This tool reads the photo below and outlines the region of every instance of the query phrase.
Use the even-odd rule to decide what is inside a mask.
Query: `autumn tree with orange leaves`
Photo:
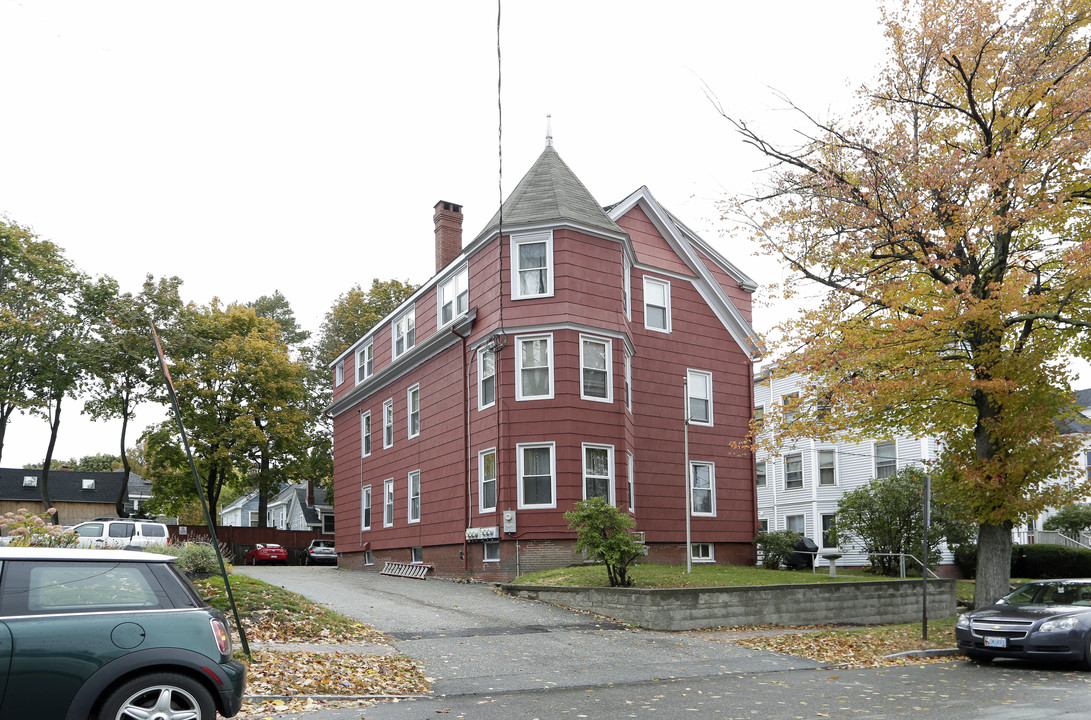
[[[940,438],[944,453],[931,468],[938,502],[957,503],[978,525],[977,605],[988,603],[1009,590],[1011,529],[1049,507],[1063,505],[1088,493],[1075,464],[1076,441],[1058,433],[1057,420],[1073,412],[1067,356],[1091,358],[1091,170],[1091,0],[1041,0],[1015,5],[999,1],[911,0],[884,8],[882,23],[889,43],[888,58],[873,86],[861,88],[856,114],[826,121],[800,113],[808,127],[802,147],[787,148],[771,141],[745,121],[725,114],[746,141],[775,162],[768,189],[759,197],[733,204],[730,215],[743,219],[765,251],[786,263],[791,276],[772,293],[781,299],[806,294],[802,312],[778,325],[772,339],[780,373],[800,372],[810,380],[793,418],[778,426],[783,437],[887,437],[902,433]]]

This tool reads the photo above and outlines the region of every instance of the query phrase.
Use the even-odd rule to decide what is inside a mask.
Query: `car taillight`
[[[230,634],[224,622],[217,618],[211,618],[210,622],[215,639],[219,650],[225,656],[231,656],[232,652]]]

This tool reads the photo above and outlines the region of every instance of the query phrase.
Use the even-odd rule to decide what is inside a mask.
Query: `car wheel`
[[[1085,651],[1084,660],[1082,665],[1083,669],[1091,671],[1091,633],[1088,633],[1085,643]]]
[[[986,655],[974,652],[970,652],[966,654],[970,660],[976,664],[985,665],[991,663],[994,658],[990,655]]]
[[[98,716],[100,720],[127,720],[131,718],[155,718],[165,720],[214,720],[216,712],[213,698],[207,689],[198,682],[186,676],[173,673],[156,673],[138,677],[123,684],[107,697]]]
[[[257,565],[257,560],[256,556],[251,556],[249,559],[249,563],[252,567]]]
[[[305,552],[300,558],[300,564],[304,566],[310,565],[309,564],[309,559]]]

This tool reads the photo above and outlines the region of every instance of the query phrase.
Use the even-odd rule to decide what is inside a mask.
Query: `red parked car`
[[[257,565],[258,563],[281,564],[287,564],[287,550],[283,547],[277,544],[262,544],[258,543],[255,548],[248,551],[245,556],[244,563],[250,565]]]

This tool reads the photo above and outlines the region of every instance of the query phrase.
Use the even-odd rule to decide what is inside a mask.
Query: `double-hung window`
[[[583,463],[584,491],[583,498],[600,497],[611,505],[615,504],[614,499],[613,476],[613,447],[608,445],[601,445],[583,444]]]
[[[370,340],[367,344],[359,348],[355,352],[356,368],[356,384],[359,384],[371,376],[374,371],[374,345]]]
[[[479,507],[481,512],[488,512],[495,511],[497,502],[497,487],[496,454],[495,448],[480,452],[478,465],[479,471]]]
[[[393,399],[389,399],[383,403],[383,445],[384,449],[392,447],[394,442],[394,418]]]
[[[407,415],[408,437],[411,438],[417,437],[420,433],[421,428],[420,388],[419,384],[415,384],[407,390]]]
[[[786,516],[785,521],[787,530],[797,533],[800,535],[806,535],[806,524],[805,515],[799,514]]]
[[[803,487],[803,465],[801,453],[792,453],[784,456],[784,477],[785,489],[799,489]]]
[[[556,479],[554,453],[555,447],[553,443],[517,445],[519,508],[556,508]]]
[[[611,341],[595,338],[581,336],[580,356],[581,370],[581,399],[605,402],[612,402],[612,362]]]
[[[624,362],[624,382],[625,404],[628,412],[632,413],[632,369],[631,354],[626,350]]]
[[[838,546],[835,530],[835,514],[821,514],[822,528],[822,547],[827,548]]]
[[[392,340],[393,358],[397,358],[415,346],[415,307],[410,307],[407,311],[398,316],[394,323],[392,331]]]
[[[645,276],[643,281],[644,287],[644,300],[645,328],[662,332],[671,332],[670,286],[669,282]]]
[[[836,452],[832,449],[820,449],[817,454],[818,458],[818,468],[819,486],[832,486],[836,485]]]
[[[798,392],[794,392],[783,395],[781,399],[782,403],[782,418],[785,423],[790,422],[794,419],[799,408],[799,404],[800,400]]]
[[[755,406],[753,410],[753,415],[752,426],[756,434],[762,431],[764,427],[764,406]]]
[[[467,311],[468,307],[468,267],[462,267],[458,272],[440,285],[438,294],[440,327],[447,325]]]
[[[479,349],[477,357],[478,363],[478,405],[480,410],[490,407],[495,404],[496,394],[495,376],[496,372],[496,354],[488,347]]]
[[[371,530],[372,494],[372,485],[366,485],[361,488],[361,531]]]
[[[371,412],[361,413],[361,457],[367,457],[371,455],[372,448],[371,427]]]
[[[536,399],[548,399],[553,397],[552,335],[517,337],[516,400]]]
[[[421,486],[420,482],[421,476],[419,469],[408,473],[408,486],[407,490],[408,500],[408,522],[413,523],[419,522],[421,518]]]
[[[553,278],[552,235],[551,231],[518,235],[512,235],[511,240],[511,252],[513,275],[511,283],[512,299],[522,299],[551,296],[553,292]]]
[[[335,386],[340,386],[344,382],[345,376],[345,369],[344,360],[342,359],[337,362],[335,366]]]
[[[896,446],[894,442],[887,441],[875,443],[875,477],[878,479],[887,478],[896,474],[897,468],[897,463]]]
[[[758,461],[756,464],[756,487],[765,487],[767,482],[767,466],[765,461]]]
[[[688,370],[687,376],[689,423],[693,424],[711,426],[713,422],[712,407],[712,376],[709,372],[693,370]]]
[[[394,479],[391,478],[384,481],[384,512],[383,519],[384,527],[389,527],[394,525]]]
[[[715,516],[715,481],[714,464],[705,462],[691,462],[690,466],[691,500],[691,511],[693,516]]]

